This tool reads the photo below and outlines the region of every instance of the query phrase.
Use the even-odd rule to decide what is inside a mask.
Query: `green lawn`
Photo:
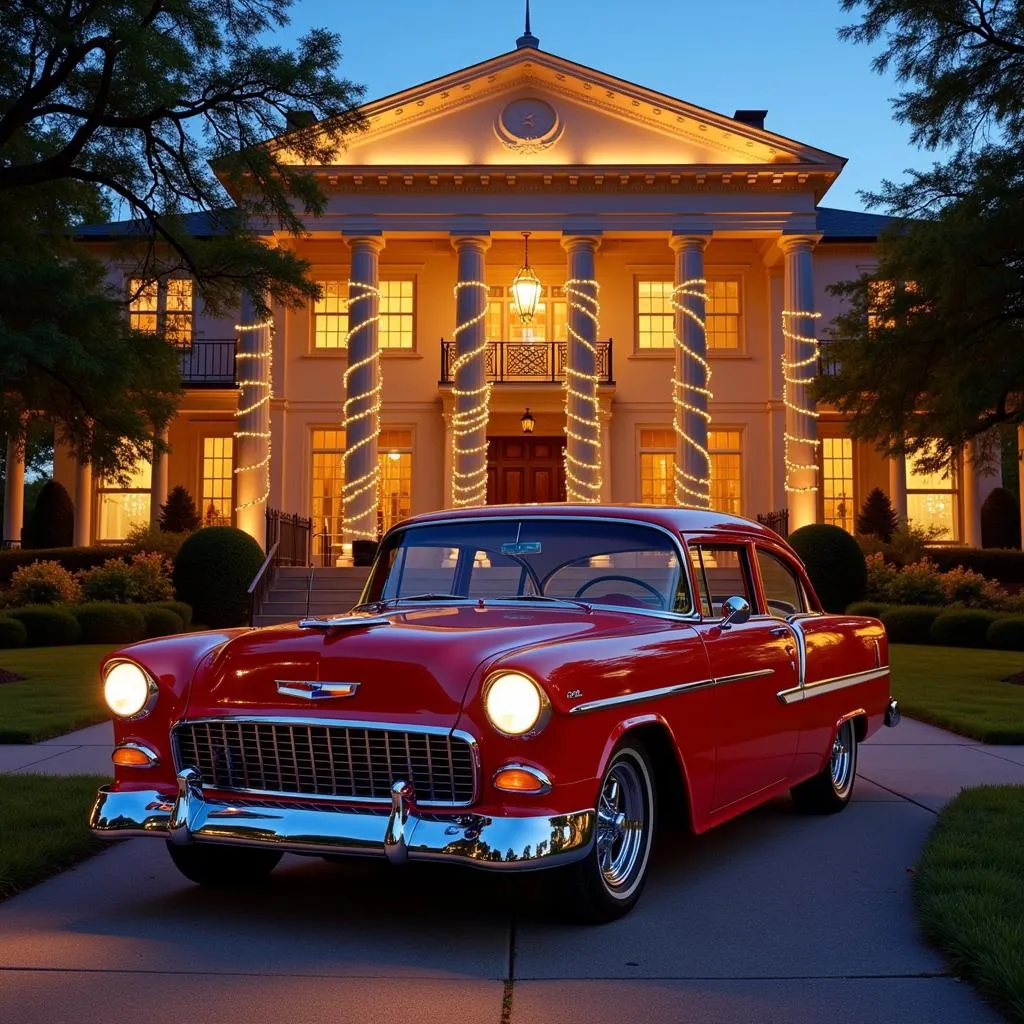
[[[68,867],[110,845],[90,835],[87,826],[88,816],[97,788],[110,780],[99,776],[51,776],[27,775],[0,775],[0,812],[2,819],[0,830],[0,900]]]
[[[0,743],[29,743],[59,735],[109,718],[110,714],[103,701],[97,666],[103,655],[114,649],[112,645],[82,645],[0,651],[0,667],[27,677],[22,682],[0,684]]]
[[[928,938],[944,951],[956,972],[969,980],[1013,1022],[1024,1022],[1024,811],[1024,787],[980,787],[965,791],[942,810],[915,870],[914,893],[922,925]]]
[[[899,701],[902,712],[911,717],[993,744],[1024,744],[1024,685],[1001,682],[1003,678],[1024,670],[1024,653],[944,647],[908,645],[891,645],[891,692]]]

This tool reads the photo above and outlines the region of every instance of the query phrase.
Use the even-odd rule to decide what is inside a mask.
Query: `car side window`
[[[802,587],[794,571],[775,555],[758,548],[755,552],[769,614],[781,618],[800,612],[806,611]]]
[[[703,616],[720,619],[723,615],[722,606],[727,597],[738,596],[744,598],[754,608],[755,604],[746,549],[740,546],[691,543],[688,547]]]

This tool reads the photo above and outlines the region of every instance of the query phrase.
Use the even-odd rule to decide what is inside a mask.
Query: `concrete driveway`
[[[988,747],[908,720],[863,746],[855,798],[845,813],[829,818],[802,818],[785,798],[699,838],[667,833],[660,841],[649,885],[638,908],[624,920],[597,929],[560,924],[557,892],[543,876],[493,878],[472,871],[415,865],[399,871],[377,862],[334,864],[288,857],[258,894],[204,892],[185,882],[171,866],[160,841],[127,841],[73,870],[0,905],[0,1019],[7,1024],[104,1024],[137,1016],[148,1024],[183,1021],[447,1024],[526,1024],[618,1022],[952,1022],[1000,1020],[967,987],[946,975],[941,957],[922,943],[914,923],[908,869],[919,853],[937,808],[965,785],[1024,781],[1024,748]],[[104,771],[109,748],[105,726],[13,754],[0,749],[0,771]]]

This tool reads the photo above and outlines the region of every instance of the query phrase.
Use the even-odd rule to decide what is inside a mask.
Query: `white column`
[[[158,526],[162,504],[166,503],[169,490],[169,453],[154,453],[152,465],[150,514],[151,525]],[[165,445],[168,440],[168,431],[166,427],[158,432],[157,439]]]
[[[7,439],[6,454],[6,477],[4,495],[3,532],[0,541],[3,541],[2,547],[21,547],[21,533],[24,523],[25,451],[24,440],[10,435]]]
[[[613,414],[609,408],[602,408],[600,413],[601,419],[602,471],[602,480],[601,501],[605,503],[612,503],[612,472],[611,449],[611,423]]]
[[[673,381],[674,426],[676,435],[675,476],[675,504],[710,508],[710,457],[708,453],[709,399],[710,367],[707,361],[706,328],[706,297],[703,253],[709,238],[698,235],[674,235],[670,240],[670,246],[676,254],[674,292],[676,351],[675,374]]]
[[[385,243],[379,236],[361,236],[347,239],[352,250],[349,289],[349,319],[348,366],[343,379],[345,396],[343,427],[346,433],[344,461],[343,505],[343,530],[347,541],[358,539],[376,539],[378,535],[377,513],[379,486],[377,439],[380,429],[380,406],[382,387],[378,345],[379,279],[379,254]]]
[[[88,546],[91,542],[92,482],[92,465],[78,457],[76,465],[74,511],[73,544],[77,547]]]
[[[597,342],[599,334],[598,288],[595,275],[595,255],[601,239],[595,235],[563,236],[562,243],[568,254],[568,277],[565,288],[568,305],[569,342],[567,347],[566,386],[566,453],[565,460],[567,499],[571,502],[596,502],[600,500],[602,485],[602,464],[597,371]]]
[[[975,445],[969,444],[964,447],[961,461],[962,469],[960,487],[964,528],[963,543],[967,546],[980,548],[982,543],[980,510],[981,504],[979,495],[980,479],[979,467],[975,460],[978,454]]]
[[[239,384],[234,441],[234,471],[237,526],[254,537],[261,546],[265,546],[266,528],[265,512],[267,503],[271,447],[269,405],[271,390],[271,331],[269,322],[258,320],[250,295],[243,293],[239,326],[237,361]]]
[[[785,273],[783,323],[785,334],[785,378],[787,448],[786,453],[786,484],[790,531],[817,520],[818,460],[817,426],[815,404],[809,392],[809,385],[817,372],[817,348],[815,337],[813,270],[813,250],[817,239],[807,236],[783,236],[779,243],[783,253]]]
[[[452,450],[451,503],[453,507],[486,505],[487,491],[487,432],[490,388],[486,379],[487,342],[486,337],[487,290],[485,282],[485,254],[491,243],[488,235],[452,236],[452,243],[458,255],[458,282],[456,286],[456,303],[455,356],[451,368],[455,406],[452,418]]]
[[[898,455],[887,458],[889,481],[889,499],[895,511],[901,522],[905,523],[908,517],[907,510],[907,484],[906,459],[904,455]]]

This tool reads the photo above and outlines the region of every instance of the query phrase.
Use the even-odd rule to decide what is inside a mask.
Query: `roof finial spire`
[[[517,39],[517,48],[539,48],[539,39],[532,34],[530,22],[530,0],[526,0],[525,21],[525,33]]]

